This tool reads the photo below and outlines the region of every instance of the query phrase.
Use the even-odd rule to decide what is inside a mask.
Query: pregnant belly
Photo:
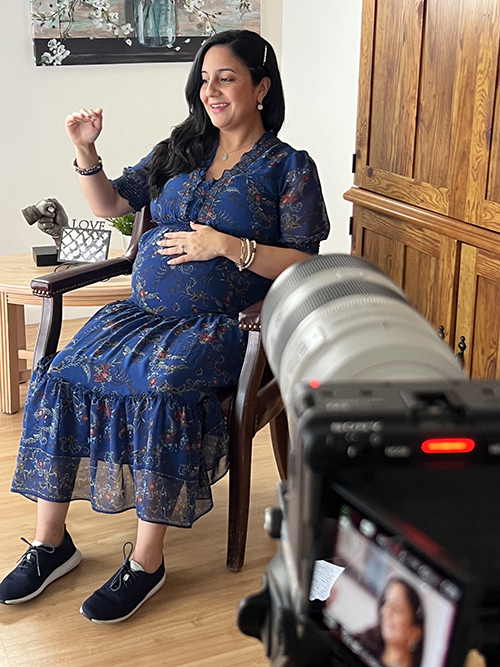
[[[236,313],[241,309],[242,299],[249,288],[248,279],[242,280],[234,263],[220,257],[210,261],[189,262],[179,265],[168,265],[169,257],[158,253],[157,234],[153,234],[141,244],[134,266],[132,282],[132,300],[145,309],[163,317],[168,316],[180,317],[200,313]]]

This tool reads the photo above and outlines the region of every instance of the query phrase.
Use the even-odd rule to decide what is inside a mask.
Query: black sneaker
[[[163,562],[155,573],[151,574],[145,572],[141,565],[130,559],[133,548],[132,543],[128,542],[123,546],[124,564],[103,586],[92,594],[83,604],[80,611],[87,619],[95,623],[116,623],[126,620],[133,614],[153,595],[164,585],[166,578],[165,568]],[[131,546],[127,556],[126,552],[126,546]]]
[[[69,572],[81,562],[81,553],[76,548],[68,532],[65,529],[65,536],[61,545],[56,548],[51,544],[40,542],[36,540],[31,545],[25,538],[20,539],[30,546],[18,562],[18,566],[4,578],[0,585],[0,602],[4,604],[19,604],[30,600],[42,593],[45,588],[51,583]]]

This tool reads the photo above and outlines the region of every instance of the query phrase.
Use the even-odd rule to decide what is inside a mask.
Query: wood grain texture
[[[468,372],[472,378],[500,379],[500,374],[500,257],[492,253],[465,245],[462,252],[456,336],[465,335],[468,348],[465,358]]]
[[[494,0],[379,0],[364,3],[358,104],[356,185],[391,198],[401,200],[422,208],[500,232],[500,216],[497,210],[485,205],[500,195],[500,147],[499,110],[494,115],[500,38],[500,3]]]
[[[449,189],[438,187],[428,183],[418,182],[411,178],[394,174],[385,170],[374,168],[370,166],[364,172],[360,182],[360,186],[391,198],[403,201],[416,206],[433,211],[440,214],[447,215],[449,210]]]
[[[414,306],[434,327],[437,331],[444,316],[438,310],[439,301],[438,296],[442,288],[439,282],[439,260],[430,254],[426,254],[411,246],[406,246],[406,254],[404,283],[404,291]]]
[[[460,4],[457,0],[427,0],[425,16],[425,29],[422,47],[422,60],[421,77],[419,83],[419,101],[418,108],[414,167],[413,176],[417,180],[433,184],[448,190],[450,186],[450,178],[449,169],[452,144],[451,140],[453,107],[454,81],[453,73],[456,65],[456,43],[458,35],[458,24]]]
[[[360,60],[358,94],[357,122],[356,129],[356,167],[354,181],[359,186],[368,161],[368,137],[371,102],[371,87],[373,56],[373,47],[375,23],[376,0],[364,0],[362,7],[362,28],[360,52]]]
[[[354,235],[357,240],[356,253],[366,258],[378,266],[403,289],[413,304],[434,327],[444,326],[447,340],[453,341],[455,314],[455,303],[458,274],[458,243],[435,232],[359,207],[355,207],[353,226]]]
[[[451,139],[457,147],[462,144],[464,150],[468,150],[466,157],[468,166],[466,180],[462,181],[461,174],[453,169],[455,176],[452,186],[449,214],[475,224],[481,224],[483,215],[482,210],[487,188],[489,151],[490,147],[489,135],[491,130],[497,74],[500,32],[500,4],[495,0],[476,0],[475,3],[462,2],[462,17],[463,35],[461,40],[463,59],[467,74],[462,73],[459,80],[455,79],[456,87],[463,86],[466,99],[461,100],[457,112],[456,137]]]
[[[403,282],[404,260],[404,247],[394,239],[379,233],[377,233],[365,227],[363,230],[364,235],[363,252],[362,256],[380,268],[397,284],[401,286]]]
[[[438,303],[436,312],[444,316],[443,321],[438,323],[437,326],[443,325],[445,328],[445,340],[450,344],[456,337],[456,321],[457,299],[460,275],[459,272],[460,267],[461,245],[454,239],[443,236],[441,241],[438,284],[441,286],[437,296]]]
[[[458,293],[457,306],[456,343],[460,336],[465,336],[468,349],[464,356],[466,372],[470,375],[471,371],[471,355],[470,353],[474,343],[473,337],[477,290],[476,289],[476,277],[477,275],[476,264],[478,249],[464,244],[461,251],[460,272],[460,281]]]
[[[492,125],[490,132],[491,136],[491,152],[489,165],[488,180],[486,195],[486,200],[500,204],[500,67],[497,76],[497,83]],[[498,213],[496,220],[500,223],[500,212],[496,212]]]
[[[485,200],[483,204],[483,211],[482,220],[479,224],[483,227],[498,233],[500,232],[500,203],[495,201]],[[490,164],[493,162],[491,160]]]
[[[18,311],[21,306],[14,305],[8,302],[7,294],[0,291],[0,391],[1,403],[0,408],[2,412],[13,413],[19,410],[20,403],[18,386],[21,370],[18,357],[18,342],[23,339],[19,329],[19,324],[25,319],[19,315]]]
[[[435,213],[409,204],[405,202],[395,200],[361,188],[353,187],[344,194],[344,199],[358,205],[386,214],[404,221],[415,223],[422,227],[456,240],[496,253],[500,254],[500,234],[468,224],[459,219],[453,218]]]
[[[372,103],[370,125],[368,163],[371,167],[408,177],[413,177],[413,166],[415,135],[415,122],[418,94],[418,87],[422,33],[423,0],[385,0],[377,3],[377,11],[374,40],[372,84]]]
[[[471,377],[493,379],[500,379],[500,361],[499,357],[500,335],[500,282],[487,277],[480,271],[477,281],[476,307],[474,325],[474,343],[471,353]]]

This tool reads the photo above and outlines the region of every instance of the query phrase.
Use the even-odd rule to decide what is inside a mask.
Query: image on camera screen
[[[356,654],[360,661],[370,667],[386,667],[393,665],[412,667],[445,667],[462,591],[461,585],[411,550],[406,542],[396,539],[350,505],[343,505],[339,519],[332,563],[345,569],[337,577],[323,606],[323,620],[331,634]]]

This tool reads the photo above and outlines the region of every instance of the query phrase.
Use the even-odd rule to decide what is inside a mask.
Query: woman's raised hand
[[[103,110],[100,108],[96,110],[90,109],[82,109],[67,116],[65,120],[65,125],[67,133],[70,139],[75,146],[87,146],[94,143],[102,131],[103,119]]]

